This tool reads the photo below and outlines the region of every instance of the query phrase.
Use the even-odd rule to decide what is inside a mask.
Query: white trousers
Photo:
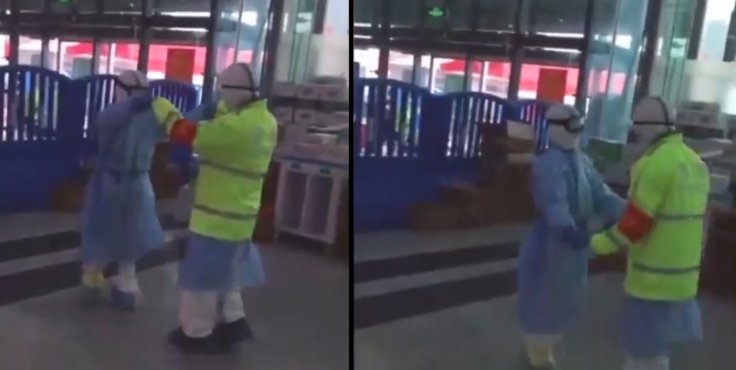
[[[669,358],[665,356],[656,357],[652,358],[641,359],[637,359],[627,355],[626,361],[624,365],[623,370],[670,370],[669,362]]]
[[[213,292],[198,292],[180,291],[179,314],[179,318],[182,329],[185,334],[192,338],[201,338],[210,335],[219,321],[223,321],[226,323],[231,323],[246,317],[243,300],[240,291],[233,291],[223,295]]]
[[[136,294],[140,292],[140,289],[138,281],[136,268],[135,264],[126,264],[120,263],[118,266],[118,274],[113,280],[116,287],[122,291],[128,293]],[[91,274],[102,273],[104,266],[96,264],[84,264],[82,269],[84,274]]]

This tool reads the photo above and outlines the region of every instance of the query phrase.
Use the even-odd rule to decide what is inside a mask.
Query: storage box
[[[163,142],[158,144],[154,152],[150,173],[150,177],[154,190],[157,199],[174,199],[178,196],[181,185],[177,174],[170,168],[169,161],[169,147],[167,142]]]
[[[703,263],[701,269],[700,288],[706,292],[730,299],[736,298],[736,262],[736,233],[731,229],[723,229],[713,227],[710,231],[708,238],[708,243],[704,251]]]
[[[311,125],[319,123],[318,120],[318,112],[312,109],[305,109],[301,108],[294,111],[294,115],[293,122],[300,125]]]
[[[418,231],[445,231],[457,229],[460,225],[462,214],[461,208],[457,206],[439,203],[425,203],[412,206],[409,213],[411,229]]]
[[[273,87],[271,93],[272,96],[284,98],[289,98],[296,97],[299,93],[299,86],[292,82],[288,82],[283,81],[279,82],[276,82]]]
[[[85,189],[86,185],[78,182],[66,182],[57,187],[52,196],[52,207],[55,212],[70,213],[77,213],[81,211],[83,206],[85,194]]]

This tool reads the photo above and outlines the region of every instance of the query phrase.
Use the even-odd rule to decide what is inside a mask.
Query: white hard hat
[[[549,125],[564,127],[567,132],[577,132],[581,131],[583,127],[582,116],[578,110],[573,106],[561,104],[555,104],[547,109],[545,117],[546,120]]]
[[[635,125],[639,124],[660,125],[672,126],[674,123],[673,116],[667,104],[659,97],[645,97],[635,105],[632,114],[632,120]]]
[[[118,78],[121,85],[127,90],[136,90],[145,89],[149,88],[149,82],[146,76],[142,72],[133,70],[126,70],[121,72]]]

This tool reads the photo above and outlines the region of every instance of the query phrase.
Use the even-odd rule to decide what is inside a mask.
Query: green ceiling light
[[[427,12],[427,15],[434,18],[440,18],[445,17],[446,13],[447,12],[443,9],[438,7],[432,7],[434,8],[430,8]]]

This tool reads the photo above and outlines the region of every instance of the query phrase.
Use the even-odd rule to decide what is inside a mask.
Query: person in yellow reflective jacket
[[[661,99],[648,97],[637,104],[633,112],[633,124],[630,140],[645,145],[646,150],[632,168],[628,200],[624,214],[617,223],[591,239],[593,252],[604,255],[624,251],[628,253],[625,287],[626,298],[620,315],[619,328],[627,356],[624,370],[669,370],[669,348],[672,343],[700,340],[702,336],[702,326],[700,313],[696,298],[703,245],[704,222],[710,187],[708,168],[699,156],[684,143],[682,134],[676,131],[669,109]]]
[[[180,327],[169,334],[169,342],[184,352],[212,354],[228,351],[236,344],[251,338],[250,327],[246,319],[241,293],[242,287],[263,284],[263,269],[257,247],[250,242],[260,206],[262,186],[277,140],[277,122],[268,109],[266,101],[258,97],[254,78],[248,64],[236,63],[225,69],[218,77],[218,88],[221,101],[211,109],[204,109],[198,123],[184,118],[173,125],[170,135],[171,145],[189,147],[199,155],[199,174],[194,183],[195,197],[189,226],[190,236],[186,256],[179,266],[179,285],[180,291],[179,314]]]
[[[88,304],[99,303],[108,293],[113,305],[117,308],[125,310],[134,310],[141,294],[137,279],[135,262],[149,251],[164,246],[164,234],[157,216],[154,192],[149,176],[154,150],[159,141],[166,138],[167,133],[163,128],[172,124],[180,117],[179,112],[167,99],[152,97],[145,75],[138,71],[124,71],[118,78],[115,95],[116,101],[104,109],[96,120],[97,142],[97,152],[94,171],[87,189],[83,212],[82,249],[83,268],[82,279],[83,303]],[[109,263],[117,263],[118,273],[109,290],[103,275],[103,269]]]

